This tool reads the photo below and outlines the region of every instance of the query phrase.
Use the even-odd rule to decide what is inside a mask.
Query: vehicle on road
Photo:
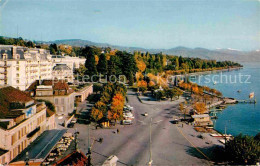
[[[177,124],[181,121],[179,119],[175,119],[171,122],[174,124]]]
[[[66,126],[69,128],[73,128],[75,123],[70,123]]]
[[[76,123],[77,121],[74,117],[71,121],[71,123]]]
[[[122,120],[121,123],[123,125],[132,125],[132,120]]]
[[[148,113],[146,112],[142,115],[144,116],[148,116]]]

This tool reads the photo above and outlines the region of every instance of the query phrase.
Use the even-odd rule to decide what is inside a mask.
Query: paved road
[[[162,105],[158,104],[154,105],[143,104],[139,102],[134,92],[128,91],[129,104],[134,107],[135,120],[133,125],[129,126],[122,126],[120,125],[116,126],[120,131],[119,135],[114,133],[115,129],[101,129],[95,130],[94,127],[90,127],[90,133],[91,137],[95,137],[97,139],[101,137],[103,138],[103,143],[95,143],[92,150],[93,164],[96,165],[101,165],[108,156],[115,155],[120,159],[118,165],[147,165],[149,158],[149,128],[150,118],[153,118],[152,133],[152,151],[153,165],[209,165],[208,161],[195,157],[189,152],[192,148],[190,144],[180,133],[177,128],[177,126],[171,123],[172,117],[179,116],[176,112],[178,105]],[[77,124],[76,126],[79,132],[80,130],[79,141],[80,141],[79,146],[83,152],[87,152],[88,141],[87,140],[87,129],[86,125]],[[140,114],[148,112],[148,117],[145,117]]]

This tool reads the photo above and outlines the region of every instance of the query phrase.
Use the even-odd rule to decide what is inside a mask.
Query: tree
[[[87,59],[85,63],[85,66],[87,70],[86,70],[85,74],[89,75],[90,76],[96,75],[97,73],[95,56],[93,48],[87,46],[87,48],[86,46],[83,50],[83,54]]]
[[[251,136],[243,135],[241,134],[237,136],[232,140],[228,141],[226,144],[226,152],[227,160],[231,162],[232,164],[241,165],[255,165],[260,159],[260,141],[255,139]]]
[[[122,94],[118,93],[113,97],[111,105],[111,109],[108,112],[108,119],[111,120],[118,121],[116,120],[121,120],[122,118],[124,103],[124,96],[123,98]]]
[[[53,103],[47,100],[38,99],[37,101],[41,102],[45,102],[46,105],[48,109],[49,109],[54,112],[56,112],[55,107]]]
[[[163,90],[160,90],[156,92],[155,91],[156,99],[160,101],[163,97],[165,97],[166,94],[165,93]]]
[[[57,55],[58,52],[58,48],[56,44],[54,43],[52,44],[50,44],[49,49],[50,49],[50,53],[54,55]]]
[[[183,93],[183,91],[178,88],[174,88],[175,94],[177,97],[178,95],[178,100],[179,98]]]
[[[183,112],[184,110],[184,104],[182,103],[180,103],[179,106],[180,111]]]
[[[91,116],[94,121],[97,122],[103,118],[103,114],[102,111],[101,111],[98,109],[94,107],[93,107],[91,112]]]
[[[147,90],[147,82],[143,80],[139,81],[138,81],[137,85],[140,91],[143,93]]]
[[[78,74],[79,74],[79,76],[83,77],[87,69],[86,69],[85,65],[81,64],[80,64],[78,69],[75,69],[75,73]]]
[[[99,59],[97,67],[98,72],[105,75],[106,73],[107,75],[107,62],[106,55],[105,54],[101,54],[99,58]]]
[[[207,110],[205,103],[200,102],[196,102],[193,107],[197,112],[197,113],[202,114],[206,112]]]

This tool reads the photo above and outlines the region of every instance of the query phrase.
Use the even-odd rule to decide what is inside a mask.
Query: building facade
[[[70,88],[68,84],[63,80],[44,80],[42,81],[35,81],[26,91],[31,94],[30,95],[36,99],[47,100],[52,103],[54,104],[57,116],[58,115],[68,115],[68,114],[73,112],[74,108],[75,94],[74,90]]]
[[[82,102],[87,99],[88,96],[93,93],[93,84],[90,84],[86,85],[77,90],[76,90],[75,94],[75,98],[77,102]]]
[[[53,66],[54,66],[58,64],[65,64],[73,71],[75,69],[79,68],[81,64],[82,65],[86,65],[85,64],[86,59],[81,57],[76,57],[64,56],[58,55],[54,55],[52,56]]]
[[[50,114],[48,117],[46,112],[47,108],[45,103],[37,103],[30,97],[25,93],[19,90],[9,86],[0,89],[0,125],[0,164],[7,164],[19,154],[32,142],[42,133],[46,130],[46,125],[50,129],[56,128],[55,119],[55,114]]]
[[[32,48],[28,48],[19,46],[5,45],[0,45],[0,85],[12,86],[21,90],[25,90],[29,85],[36,80],[43,79],[52,79],[52,68],[53,66],[50,53],[44,49]]]
[[[67,82],[73,83],[74,79],[73,72],[66,64],[57,64],[57,65],[53,67],[53,78],[56,80],[65,80]]]

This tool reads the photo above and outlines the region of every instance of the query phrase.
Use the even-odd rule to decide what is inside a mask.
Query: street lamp
[[[148,164],[150,166],[151,166],[153,161],[152,158],[152,151],[151,147],[152,143],[151,134],[152,130],[151,132],[152,119],[151,117],[151,119],[149,129],[149,136],[150,144],[149,144],[150,158]]]
[[[29,152],[26,152],[26,153],[25,166],[29,166]]]

